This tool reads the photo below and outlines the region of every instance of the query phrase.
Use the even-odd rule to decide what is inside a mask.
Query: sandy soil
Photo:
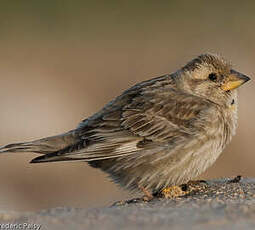
[[[109,207],[105,207],[94,209],[85,209],[65,207],[60,207],[33,213],[24,213],[0,211],[0,223],[3,224],[35,224],[33,229],[51,229],[55,230],[60,229],[84,229],[107,229],[111,230],[128,229],[207,229],[240,229],[244,230],[249,229],[254,229],[255,223],[255,179],[252,178],[239,180],[222,179],[207,181],[207,184],[203,183],[189,187],[189,194],[176,198],[170,199],[156,198],[149,202],[144,202],[138,199],[130,201],[118,202]]]

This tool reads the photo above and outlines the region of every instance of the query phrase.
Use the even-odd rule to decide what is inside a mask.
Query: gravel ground
[[[0,229],[4,229],[2,224],[21,224],[19,229],[23,229],[23,223],[36,224],[33,229],[39,229],[37,225],[41,225],[41,229],[63,230],[82,229],[90,229],[88,230],[101,229],[117,230],[124,229],[172,229],[176,230],[189,229],[206,229],[237,230],[255,229],[255,179],[252,178],[237,180],[222,179],[207,181],[207,184],[203,183],[189,187],[190,194],[181,197],[170,199],[156,198],[149,202],[143,202],[141,199],[123,202],[118,202],[112,206],[93,209],[70,208],[66,207],[60,208],[55,208],[34,213],[21,213],[0,211]]]

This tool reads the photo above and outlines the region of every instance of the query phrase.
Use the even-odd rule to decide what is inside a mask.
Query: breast
[[[218,112],[215,111],[215,115],[214,118],[208,126],[201,138],[203,144],[202,144],[193,152],[192,156],[185,166],[186,170],[183,174],[183,178],[188,178],[192,179],[196,177],[202,173],[215,162],[222,152],[228,143],[230,142],[236,131],[237,123],[237,98],[235,95],[235,103],[231,105],[231,103],[227,108],[223,109],[222,107],[218,107]]]
[[[238,112],[238,106],[237,93],[238,92],[234,91],[231,98],[228,100],[228,104],[226,106],[226,110],[225,108],[222,112],[223,125],[224,123],[223,130],[223,148],[231,141],[233,136],[236,134],[236,130],[237,126],[238,115],[237,110]]]

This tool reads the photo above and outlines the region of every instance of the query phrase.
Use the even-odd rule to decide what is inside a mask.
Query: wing
[[[195,133],[198,127],[196,121],[200,118],[199,114],[206,108],[206,103],[193,96],[187,96],[186,94],[182,94],[172,90],[172,92],[167,91],[159,92],[153,95],[144,95],[141,97],[137,97],[128,105],[124,107],[122,115],[122,125],[134,134],[145,138],[154,142],[163,142],[170,141],[174,136],[183,134],[184,135],[191,135]]]
[[[171,143],[183,141],[195,135],[197,129],[204,128],[200,124],[201,117],[200,115],[208,106],[208,102],[204,101],[200,98],[181,93],[168,85],[168,87],[143,87],[140,89],[133,88],[111,102],[101,111],[83,122],[77,130],[78,139],[77,143],[59,151],[35,158],[32,163],[53,161],[76,160],[90,161],[107,159],[121,157],[134,154],[140,152],[146,152],[153,153],[153,148],[169,148]]]

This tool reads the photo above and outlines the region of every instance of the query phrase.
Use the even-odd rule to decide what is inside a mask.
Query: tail
[[[74,131],[73,130],[66,133],[60,135],[49,137],[44,138],[37,140],[29,142],[17,143],[9,144],[2,147],[0,147],[0,153],[13,152],[33,152],[43,154],[45,154],[57,151],[75,143],[76,143],[76,136]]]

